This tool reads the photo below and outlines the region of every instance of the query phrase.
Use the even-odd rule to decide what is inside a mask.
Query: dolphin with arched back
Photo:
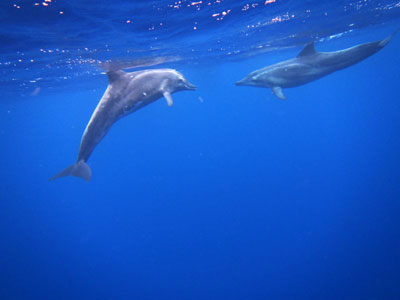
[[[192,84],[180,73],[173,69],[151,69],[127,73],[121,70],[111,71],[107,72],[109,83],[108,87],[93,113],[89,122],[83,134],[77,159],[75,163],[49,179],[52,180],[70,175],[82,178],[89,182],[92,173],[90,168],[86,162],[97,145],[103,138],[114,123],[123,117],[153,102],[162,97],[166,99],[168,106],[173,106],[172,93],[184,90],[194,90],[197,88]]]
[[[248,86],[265,87],[270,88],[275,95],[280,99],[285,100],[286,98],[281,88],[289,88],[302,85],[318,79],[339,70],[346,68],[363,60],[374,54],[386,46],[400,29],[399,27],[393,34],[382,40],[362,44],[349,48],[333,52],[317,52],[314,47],[314,42],[309,43],[298,55],[296,58],[274,64],[255,71],[251,73],[241,80],[234,83],[239,86]]]

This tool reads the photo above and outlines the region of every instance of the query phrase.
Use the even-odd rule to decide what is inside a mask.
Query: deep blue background
[[[175,105],[170,109],[162,99],[115,124],[107,136],[96,149],[88,162],[94,173],[90,183],[70,177],[48,183],[48,178],[72,163],[78,150],[81,135],[91,114],[107,85],[106,76],[99,76],[87,85],[98,88],[42,93],[38,96],[15,101],[0,101],[0,299],[322,299],[400,299],[400,145],[398,134],[400,126],[399,68],[400,35],[384,49],[362,63],[307,85],[285,91],[289,101],[279,101],[266,89],[233,86],[234,82],[255,69],[296,55],[301,48],[287,49],[239,61],[180,65],[179,70],[200,88],[195,92],[182,92],[173,95]],[[328,51],[386,37],[393,29],[393,25],[318,44],[317,49]]]

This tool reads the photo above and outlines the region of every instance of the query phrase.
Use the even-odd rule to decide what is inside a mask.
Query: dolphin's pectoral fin
[[[167,102],[168,106],[171,106],[169,107],[173,106],[173,100],[171,94],[168,92],[163,92],[163,96],[164,96]]]
[[[278,97],[278,98],[282,100],[286,100],[287,99],[283,93],[282,88],[277,86],[271,88],[273,93],[274,93],[274,95]]]
[[[311,42],[307,44],[297,56],[297,58],[299,58],[316,54],[315,48],[314,46],[314,42]]]

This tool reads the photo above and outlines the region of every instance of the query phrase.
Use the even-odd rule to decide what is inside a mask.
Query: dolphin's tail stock
[[[59,178],[71,175],[76,177],[80,177],[88,182],[91,178],[92,173],[90,168],[88,164],[82,160],[79,161],[63,170],[48,180],[51,181],[58,178]]]
[[[382,47],[386,46],[392,39],[400,30],[400,27],[398,27],[391,35],[384,39],[379,42],[379,45]]]

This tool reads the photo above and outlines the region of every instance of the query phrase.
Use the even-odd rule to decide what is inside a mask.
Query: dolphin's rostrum
[[[173,69],[151,69],[128,73],[121,70],[107,72],[109,81],[109,85],[103,96],[92,115],[90,120],[83,134],[79,151],[76,163],[62,171],[50,179],[51,180],[70,175],[83,178],[87,181],[90,180],[92,173],[90,168],[86,162],[96,146],[107,133],[110,128],[117,120],[147,105],[164,96],[169,106],[173,105],[171,94],[178,91],[187,90],[194,90],[197,88],[189,82],[182,74]]]
[[[391,35],[383,40],[362,44],[346,49],[334,52],[317,52],[314,47],[314,42],[309,43],[298,55],[296,58],[274,64],[252,72],[243,79],[237,82],[236,85],[248,86],[265,87],[270,88],[275,95],[280,99],[285,100],[286,98],[281,88],[288,88],[302,85],[320,78],[336,71],[346,68],[363,60],[377,52],[387,45],[393,37],[400,29],[400,27]]]

